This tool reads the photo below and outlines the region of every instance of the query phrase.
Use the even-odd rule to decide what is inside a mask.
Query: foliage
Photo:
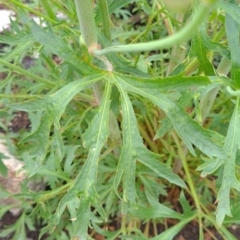
[[[84,8],[80,1],[45,0],[28,2],[11,0],[6,5],[16,12],[16,20],[12,21],[11,28],[0,35],[1,51],[0,67],[5,79],[0,82],[2,123],[7,137],[19,142],[16,150],[19,157],[24,162],[29,178],[46,183],[47,189],[38,192],[30,191],[26,186],[14,197],[24,202],[21,216],[16,224],[0,233],[1,237],[13,233],[12,239],[26,239],[26,227],[33,230],[36,219],[42,227],[39,239],[94,239],[96,232],[108,239],[173,239],[184,226],[195,219],[199,225],[199,239],[204,239],[203,235],[208,226],[214,226],[225,239],[236,239],[226,228],[233,218],[235,222],[239,222],[238,206],[234,202],[240,188],[238,177],[239,160],[240,108],[239,104],[240,90],[240,37],[240,11],[238,1],[192,1],[191,7],[184,11],[165,7],[163,0],[135,1],[99,0],[94,8],[95,18],[91,18],[93,1],[85,1]],[[27,111],[31,124],[31,130],[24,130],[14,135],[6,127],[14,111]],[[179,193],[178,198],[182,211],[178,211],[173,202],[166,200],[171,188]],[[172,218],[174,225],[161,233],[156,230],[158,225]],[[32,13],[40,18],[40,25],[31,19]],[[34,63],[28,66],[23,63],[29,56]],[[116,224],[114,231],[106,230],[107,225]],[[154,235],[148,230],[150,224],[155,228]],[[9,208],[5,207],[0,210],[2,216]],[[147,227],[142,232],[144,222]],[[65,14],[60,19],[59,13]],[[88,17],[82,17],[86,12]]]

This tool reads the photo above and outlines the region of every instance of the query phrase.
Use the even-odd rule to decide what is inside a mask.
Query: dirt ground
[[[174,240],[199,240],[198,230],[198,226],[195,221],[187,225],[175,236]],[[17,219],[17,217],[15,217],[10,213],[9,212],[4,215],[0,221],[0,230],[6,228],[12,224],[14,224]],[[216,230],[212,229],[208,229],[210,233],[205,233],[204,236],[204,240],[213,240],[212,235],[218,240],[224,240]],[[41,227],[37,226],[36,227],[36,231],[28,231],[27,229],[27,240],[38,240],[39,232],[41,231]],[[229,229],[232,234],[237,238],[235,239],[240,239],[240,226],[235,226]],[[99,234],[95,234],[93,239],[100,240],[104,240],[105,238]],[[160,232],[164,230],[164,226],[159,224],[158,229],[159,233]],[[11,240],[11,236],[3,238],[0,237],[0,240]],[[42,240],[46,239],[43,236]]]

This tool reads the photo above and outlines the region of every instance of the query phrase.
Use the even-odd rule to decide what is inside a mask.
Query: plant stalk
[[[80,27],[80,31],[81,31],[84,42],[87,47],[90,54],[93,49],[94,48],[98,46],[97,37],[97,33],[96,29],[94,16],[93,11],[93,7],[90,0],[75,0]],[[109,123],[110,139],[114,142],[120,141],[121,136],[120,133],[118,125],[117,120],[114,114],[110,111],[109,118]],[[98,83],[93,84],[93,90],[98,104],[99,104],[102,98],[103,92],[102,83],[100,82],[96,82]],[[103,57],[97,57],[106,65],[107,69],[107,70],[111,71],[112,70],[112,66],[105,56],[101,56]],[[117,148],[114,151],[115,158],[119,156],[119,152]]]
[[[40,82],[48,85],[55,86],[56,84],[39,76],[32,73],[31,72],[24,69],[8,62],[1,59],[0,60],[0,64],[1,64],[17,72],[34,80],[38,82]]]
[[[98,0],[99,6],[100,11],[102,20],[103,28],[103,33],[106,38],[111,42],[111,33],[110,22],[110,18],[108,8],[107,1],[105,0]]]
[[[194,202],[196,206],[198,219],[199,225],[199,232],[201,237],[202,235],[202,212],[198,195],[197,194],[196,189],[193,182],[188,165],[185,152],[184,152],[177,135],[176,132],[173,132],[172,135],[175,142],[177,146],[179,155],[182,161],[184,171],[185,171],[186,176],[188,185],[192,195]],[[199,238],[202,239],[204,238]]]
[[[53,20],[56,21],[56,17],[55,14],[52,9],[50,5],[49,4],[49,0],[40,0],[40,2],[42,6],[43,7],[45,12],[46,12],[47,16]]]
[[[26,4],[23,4],[19,2],[14,0],[10,0],[10,2],[11,2],[15,5],[25,10],[26,10],[31,13],[35,14],[35,15],[40,17],[48,21],[53,24],[57,24],[58,22],[51,18],[50,18],[47,16],[41,13],[40,12],[26,6]]]
[[[84,42],[88,49],[89,50],[95,46],[96,47],[98,43],[97,42],[97,34],[96,27],[94,19],[93,8],[91,1],[92,0],[75,0],[75,3],[78,17],[80,28],[80,29]]]
[[[195,15],[190,23],[184,27],[182,29],[172,36],[167,37],[159,40],[143,43],[130,44],[124,45],[111,46],[101,50],[97,50],[97,48],[94,49],[94,54],[97,56],[103,55],[112,52],[129,52],[146,51],[150,51],[159,49],[163,49],[170,48],[185,41],[186,41],[191,38],[193,34],[197,31],[198,27],[204,20],[207,16],[212,5],[213,5],[212,1],[202,5]]]
[[[186,43],[182,43],[181,45],[177,45],[173,46],[172,50],[171,55],[170,61],[168,65],[167,76],[171,73],[174,68],[175,67],[181,62],[184,60],[186,53]],[[180,22],[183,22],[184,14],[181,12],[176,15],[176,19]]]
[[[98,45],[97,40],[97,33],[94,18],[93,9],[92,4],[90,0],[75,0],[75,3],[81,32],[83,40],[88,49],[88,51],[91,51],[91,48]],[[98,83],[93,84],[93,88],[94,94],[96,98],[97,103],[99,104],[101,100],[103,94],[102,85],[100,82],[96,82]]]

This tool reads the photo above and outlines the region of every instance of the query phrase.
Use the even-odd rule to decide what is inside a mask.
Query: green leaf
[[[224,163],[223,159],[210,159],[202,157],[202,158],[204,161],[204,163],[198,166],[196,170],[198,171],[202,171],[201,173],[201,177],[205,177],[210,174],[214,172]]]
[[[154,140],[158,139],[158,138],[162,137],[168,132],[172,130],[173,130],[173,126],[169,118],[167,117],[162,120],[161,119],[161,124],[162,123],[160,128],[157,132],[154,138]],[[187,105],[188,105],[190,101],[193,97],[194,93],[190,91],[185,91],[182,95],[178,101],[178,103],[184,110]]]
[[[187,77],[183,76],[183,72],[181,74],[165,78],[155,78],[157,79],[151,78],[141,78],[132,76],[120,75],[119,76],[127,83],[137,88],[141,88],[154,89],[163,92],[173,91],[185,89],[190,89],[190,88],[202,86],[207,85],[211,83],[208,77],[202,76],[191,76]]]
[[[209,37],[207,32],[206,27],[207,26],[203,25],[199,27],[199,32],[201,36],[201,40],[208,50],[210,50],[214,52],[219,52],[220,54],[228,59],[230,59],[230,52],[228,48],[224,47],[221,43],[217,42],[215,42]]]
[[[121,153],[114,184],[115,191],[118,192],[118,187],[122,177],[123,179],[123,198],[125,202],[135,203],[136,192],[135,187],[135,165],[137,160],[148,167],[162,177],[169,181],[182,187],[186,187],[185,186],[184,182],[176,175],[167,166],[155,158],[159,156],[147,150],[140,135],[137,127],[137,123],[135,115],[133,110],[132,105],[126,92],[122,87],[122,83],[120,78],[117,79],[116,83],[121,95],[122,101],[122,110],[123,120],[122,124],[123,136],[123,148]]]
[[[185,219],[176,224],[172,227],[164,231],[164,232],[157,236],[153,238],[150,239],[152,240],[160,240],[158,239],[165,240],[172,240],[178,233],[179,232],[180,232],[185,225],[192,220],[192,218],[189,218]]]
[[[185,183],[179,177],[173,173],[170,167],[164,164],[158,160],[155,159],[160,157],[158,155],[153,153],[145,148],[143,144],[142,146],[138,145],[140,146],[136,146],[137,158],[139,162],[140,162],[149,168],[153,171],[157,173],[160,177],[164,178],[170,182],[184,188],[186,187]]]
[[[85,58],[79,59],[75,54],[68,46],[63,40],[63,39],[55,34],[49,26],[48,32],[43,30],[43,28],[42,28],[36,24],[33,20],[24,14],[22,12],[21,17],[21,18],[26,25],[28,25],[32,34],[32,39],[37,42],[41,44],[45,47],[48,52],[56,54],[58,56],[69,63],[70,63],[83,74],[88,76],[91,72],[91,74],[95,72],[96,74],[96,69],[87,64],[82,60]]]
[[[174,239],[175,236],[182,230],[185,225],[195,218],[195,216],[190,217],[192,218],[187,218],[180,221],[180,222],[176,224],[172,227],[166,230],[159,235],[156,236],[152,238],[145,238],[144,236],[138,237],[140,236],[123,236],[125,237],[124,239],[144,240],[146,239],[155,240],[160,240],[158,239],[165,240],[170,240]]]
[[[7,176],[8,170],[6,166],[5,165],[2,160],[4,159],[8,159],[7,155],[6,157],[1,151],[0,153],[0,171],[1,175],[6,176]]]
[[[178,213],[171,209],[160,203],[159,202],[157,206],[143,207],[145,206],[136,206],[129,209],[129,211],[133,218],[143,219],[146,220],[150,220],[158,218],[167,218],[178,219],[182,219],[183,217]]]
[[[237,240],[239,239],[235,237],[226,227],[222,226],[221,225],[221,229],[220,227],[222,233],[225,235],[226,239],[231,240]]]
[[[134,206],[134,207],[130,209],[130,213],[132,214],[134,218],[146,219],[147,220],[158,218],[169,218],[181,220],[184,217],[179,213],[165,206],[158,201],[149,194],[146,192],[147,199],[151,206],[150,207],[138,206]]]
[[[55,121],[54,124],[54,136],[52,146],[55,150],[57,154],[54,156],[57,156],[60,162],[61,161],[62,161],[64,154],[64,148],[61,134],[60,129],[60,125],[58,121]]]
[[[106,88],[101,101],[100,106],[90,125],[86,131],[83,135],[83,146],[88,148],[89,152],[88,157],[80,173],[77,177],[73,188],[75,188],[79,191],[88,194],[88,191],[92,191],[91,189],[96,180],[98,163],[100,153],[103,146],[107,140],[109,133],[108,125],[109,117],[110,102],[111,90],[111,85],[108,81],[106,84]]]
[[[10,33],[6,32],[4,33],[6,34],[1,34],[0,37],[0,43],[6,43],[4,44],[15,45],[24,44],[24,43],[26,44],[29,40],[31,36],[31,34],[27,34],[22,32],[18,32],[18,33],[17,37],[14,33],[14,35],[10,35]]]
[[[240,182],[237,180],[235,172],[235,164],[236,154],[240,143],[239,139],[240,133],[240,114],[239,99],[238,97],[236,104],[231,120],[229,126],[224,146],[224,150],[226,151],[228,155],[224,160],[224,167],[222,180],[222,184],[219,191],[217,198],[218,204],[216,212],[216,219],[218,224],[221,225],[224,219],[225,215],[232,216],[230,208],[230,191],[232,187],[240,192]]]
[[[77,218],[74,224],[75,227],[74,234],[82,239],[86,239],[88,226],[89,224],[90,204],[96,201],[97,197],[98,197],[95,189],[95,185],[97,176],[98,162],[101,150],[103,146],[107,140],[109,132],[108,129],[108,124],[110,104],[111,88],[112,87],[110,82],[106,82],[106,87],[99,108],[90,125],[86,131],[83,135],[83,145],[89,149],[88,156],[85,163],[80,172],[77,176],[74,183],[65,196],[61,200],[56,211],[55,215],[51,218],[50,223],[50,227],[52,228],[59,223],[62,214],[66,206],[70,200],[78,195],[82,196],[79,210],[78,208]],[[102,214],[102,210],[99,208]]]
[[[192,208],[186,198],[183,191],[181,191],[179,201],[181,205],[183,210],[183,214],[185,218],[187,218],[193,216],[194,212],[192,209]]]
[[[207,130],[202,127],[196,122],[189,117],[181,107],[176,104],[175,105],[175,106],[170,109],[171,110],[167,112],[167,115],[170,119],[175,129],[183,140],[186,145],[192,154],[195,155],[192,145],[193,144],[201,151],[211,158],[213,157],[217,157],[222,158],[226,155],[222,148],[221,143],[216,141],[218,140],[212,138],[212,131]]]
[[[106,240],[115,240],[120,233],[121,233],[121,229],[120,229],[116,231],[108,231],[103,229],[105,228],[100,228],[98,225],[93,222],[93,224],[92,222],[95,231],[104,236],[107,237]]]
[[[66,159],[64,165],[64,172],[70,176],[72,171],[73,166],[72,165],[72,161],[74,160],[75,154],[74,154],[77,148],[79,148],[79,145],[74,145],[76,146],[68,146],[66,152]]]
[[[216,75],[214,69],[212,65],[209,61],[207,57],[207,49],[202,40],[202,38],[200,32],[198,32],[198,34],[193,38],[192,42],[190,55],[195,55],[197,58],[199,62],[199,73],[201,73],[203,71],[205,74],[206,75],[212,76]]]
[[[1,58],[6,61],[9,62],[13,61],[13,60],[17,58],[15,57],[19,58],[19,54],[21,56],[23,54],[32,46],[33,42],[31,41],[27,41],[27,39],[25,39],[25,42],[23,42],[19,41],[14,48],[14,49],[9,52],[2,57]]]
[[[119,161],[115,178],[114,183],[114,188],[117,194],[118,190],[118,186],[120,183],[122,176],[123,178],[123,195],[124,201],[128,201],[131,203],[135,203],[136,192],[135,187],[135,181],[136,161],[137,155],[135,147],[134,149],[134,144],[139,141],[142,142],[142,140],[138,132],[136,119],[133,111],[131,103],[125,91],[122,91],[121,87],[118,86],[121,96],[123,120],[122,124],[123,138],[123,145]]]
[[[40,111],[44,111],[44,115],[40,124],[36,130],[32,133],[22,140],[22,142],[29,141],[37,142],[36,148],[32,155],[36,157],[36,161],[32,167],[31,175],[34,175],[37,171],[45,157],[46,152],[48,147],[49,139],[49,135],[51,126],[54,122],[55,132],[59,130],[59,121],[61,116],[65,110],[66,107],[73,97],[75,95],[80,91],[90,86],[95,82],[103,78],[102,73],[97,75],[92,75],[79,80],[73,82],[65,86],[53,94],[47,96],[34,102],[25,103],[21,104],[14,104],[10,106],[15,109],[23,111],[31,112]],[[63,148],[60,138],[60,135],[57,135],[57,141],[59,156],[62,157],[63,152],[62,148]]]
[[[231,56],[231,65],[232,63],[231,70],[231,77],[236,83],[236,85],[239,89],[240,87],[240,60],[239,55],[240,57],[240,23],[239,23],[234,19],[232,15],[227,14],[226,17],[226,30],[229,48],[230,48]],[[238,8],[238,11],[240,11],[240,8]]]
[[[88,228],[90,220],[90,211],[91,199],[87,198],[84,196],[81,197],[80,205],[77,212],[77,217],[76,221],[73,222],[74,230],[72,239],[76,239],[87,240],[88,234]]]
[[[216,6],[223,9],[227,12],[227,15],[231,16],[234,20],[240,24],[240,7],[236,4],[235,4],[228,2],[220,0],[221,1],[217,1]]]
[[[193,144],[209,157],[216,157],[223,158],[226,154],[222,148],[221,143],[215,136],[215,134],[213,139],[212,131],[207,130],[202,127],[196,122],[190,118],[186,112],[175,102],[169,99],[166,95],[162,93],[157,89],[149,89],[144,87],[144,85],[136,87],[129,82],[124,79],[119,79],[122,86],[128,91],[134,92],[139,94],[147,98],[162,109],[163,109],[172,123],[175,129],[186,145],[192,154],[195,155],[195,152],[191,144]]]

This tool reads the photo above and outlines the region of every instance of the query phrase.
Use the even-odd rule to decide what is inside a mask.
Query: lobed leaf
[[[216,141],[216,139],[212,137],[212,131],[207,130],[202,127],[196,122],[190,118],[186,112],[175,102],[169,99],[166,95],[162,93],[157,89],[152,89],[144,88],[144,84],[141,88],[140,86],[136,87],[129,82],[124,79],[118,78],[122,86],[127,90],[132,92],[137,93],[149,99],[163,110],[166,114],[172,123],[175,129],[186,145],[192,154],[195,155],[195,152],[191,144],[193,144],[209,157],[215,157],[224,158],[226,154],[221,145],[221,142]]]
[[[231,77],[236,83],[236,85],[239,89],[240,87],[240,57],[239,59],[240,53],[240,23],[235,20],[232,15],[227,14],[226,17],[226,23],[225,21],[226,26],[226,30],[229,48],[230,48],[231,56]],[[240,11],[240,9],[238,6],[238,11]]]
[[[98,163],[99,158],[101,150],[103,146],[107,140],[108,136],[108,124],[110,104],[111,88],[111,83],[107,81],[105,91],[99,107],[98,111],[94,117],[90,125],[84,134],[83,137],[84,146],[89,148],[89,153],[85,163],[80,172],[77,176],[74,183],[65,196],[61,200],[58,206],[55,214],[50,221],[52,228],[59,223],[62,214],[66,206],[70,200],[78,195],[82,196],[80,198],[81,202],[78,210],[76,222],[75,220],[74,225],[74,233],[75,237],[79,237],[82,239],[87,239],[87,232],[90,219],[90,207],[91,203],[96,202],[97,194],[95,190],[95,184],[97,175]],[[98,209],[102,210],[98,205]]]
[[[154,78],[156,79],[148,78],[141,78],[132,76],[120,75],[120,77],[124,79],[125,82],[137,88],[158,89],[158,91],[165,92],[177,90],[184,90],[196,87],[207,85],[211,83],[208,77],[202,76],[183,76],[183,73],[177,75],[164,78]]]
[[[154,138],[154,140],[159,138],[163,136],[168,132],[172,130],[173,130],[173,126],[169,118],[167,117],[166,117],[162,120],[161,121],[161,126],[159,130],[157,132]],[[178,101],[178,103],[181,107],[185,109],[185,108],[189,103],[192,98],[194,93],[191,91],[185,91],[182,95]]]
[[[92,200],[87,197],[87,198],[84,196],[81,197],[80,205],[78,209],[77,214],[76,221],[73,222],[73,226],[74,226],[72,235],[73,235],[72,239],[76,239],[87,240],[88,238],[88,228],[90,220],[90,214],[91,210],[90,209],[91,201]]]
[[[123,145],[120,157],[114,182],[114,188],[117,194],[118,190],[118,186],[120,183],[122,176],[123,178],[123,187],[124,201],[128,201],[131,203],[135,203],[136,192],[135,187],[135,164],[137,156],[136,150],[133,145],[142,140],[138,133],[137,123],[132,107],[131,103],[125,91],[124,92],[118,84],[118,88],[120,92],[122,100],[121,99],[122,112],[123,116],[122,125]]]
[[[166,240],[170,240],[174,239],[174,238],[178,233],[179,232],[182,230],[185,225],[191,221],[193,217],[191,218],[187,218],[182,220],[178,223],[166,230],[164,232],[157,236],[153,238],[150,239],[153,240],[159,240],[157,239]]]
[[[188,218],[192,216],[193,216],[193,215],[195,211],[192,210],[192,205],[191,207],[185,196],[183,191],[181,191],[179,201],[182,207],[183,211],[183,213],[184,217]]]
[[[158,175],[159,176],[167,180],[172,183],[184,188],[186,187],[185,183],[176,175],[172,172],[171,168],[164,164],[159,161],[156,161],[156,159],[157,155],[146,149],[143,145],[141,147],[140,145],[136,147],[138,155],[137,154],[139,163],[140,162],[149,168],[153,171],[157,173]]]
[[[122,101],[122,110],[123,120],[122,124],[123,138],[123,148],[120,157],[116,175],[115,177],[114,186],[116,193],[122,177],[123,179],[123,197],[124,201],[128,201],[131,203],[135,203],[136,192],[135,187],[135,165],[137,160],[148,167],[162,177],[169,181],[182,187],[186,187],[185,186],[184,182],[176,175],[167,166],[156,159],[157,155],[147,150],[140,135],[137,127],[137,123],[135,115],[133,110],[132,105],[127,94],[122,85],[121,78],[116,78],[117,82],[116,83],[121,95]]]
[[[59,122],[60,118],[71,99],[80,91],[90,86],[95,82],[101,79],[103,77],[102,73],[97,75],[92,75],[79,80],[73,82],[65,86],[53,94],[47,96],[34,102],[25,103],[21,104],[14,104],[10,106],[15,109],[23,111],[31,112],[40,111],[44,111],[44,115],[40,124],[36,130],[32,133],[22,140],[22,142],[29,141],[37,142],[36,149],[33,154],[36,158],[31,175],[35,174],[44,159],[48,145],[49,141],[49,137],[50,129],[54,122],[55,132],[59,130]],[[61,158],[63,152],[62,148],[63,148],[61,141],[60,136],[56,135],[58,150]]]
[[[196,170],[198,171],[202,171],[201,173],[201,177],[205,177],[210,174],[214,172],[224,163],[223,159],[211,159],[203,158],[202,156],[202,158],[204,161],[204,163],[199,166],[198,166]]]
[[[201,36],[201,40],[206,47],[208,51],[210,50],[214,52],[218,52],[223,56],[228,59],[230,59],[230,52],[228,48],[224,47],[221,43],[215,42],[209,37],[207,32],[206,27],[207,26],[203,25],[199,27],[199,33]]]
[[[199,31],[198,34],[193,38],[191,48],[190,55],[192,55],[194,54],[197,58],[199,62],[199,73],[201,73],[202,71],[206,74],[204,75],[212,76],[216,75],[214,69],[212,65],[209,61],[207,55],[207,49],[202,39],[202,36]]]
[[[218,0],[220,1],[217,1],[216,6],[220,8],[221,8],[226,11],[226,13],[230,16],[237,22],[240,24],[240,7],[236,4],[228,2],[222,0]]]
[[[240,114],[239,99],[238,97],[235,107],[229,126],[224,146],[224,150],[227,152],[227,156],[224,160],[224,167],[222,180],[222,184],[219,191],[217,198],[218,205],[216,212],[216,219],[218,224],[221,225],[224,219],[225,215],[231,216],[230,203],[230,192],[231,188],[235,188],[236,190],[240,191],[240,182],[237,180],[235,172],[235,163],[237,151],[240,143],[239,139],[240,133]]]
[[[183,219],[183,216],[179,213],[165,206],[158,201],[158,199],[153,198],[150,194],[146,192],[146,194],[149,204],[150,202],[151,207],[147,207],[137,206],[131,210],[130,211],[131,215],[132,213],[134,217],[145,219],[160,218],[171,218],[180,220]]]
[[[63,39],[55,34],[50,27],[49,27],[48,31],[46,31],[38,25],[30,18],[22,13],[21,18],[26,25],[28,25],[31,33],[32,34],[31,39],[43,45],[49,53],[53,53],[74,66],[77,69],[84,75],[89,75],[93,73],[96,73],[96,68],[92,67],[88,64],[84,62],[84,58],[80,59],[77,56],[68,46],[63,40]]]

